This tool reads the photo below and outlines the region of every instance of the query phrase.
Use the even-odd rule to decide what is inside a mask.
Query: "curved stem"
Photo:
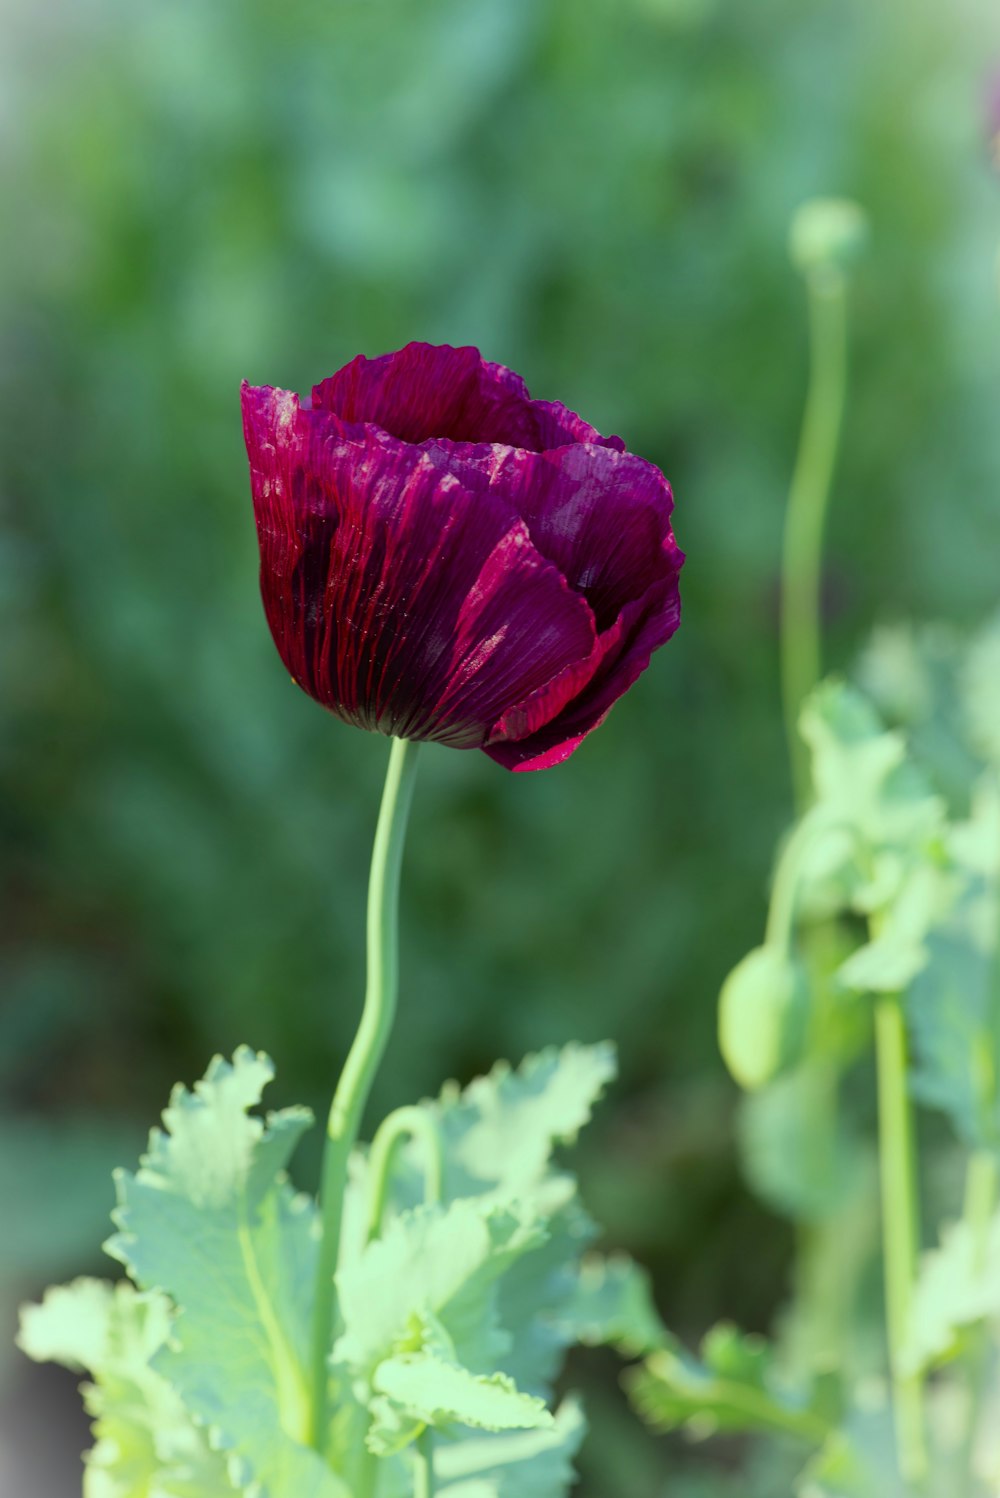
[[[378,1236],[384,1214],[393,1164],[400,1147],[408,1137],[419,1140],[422,1146],[425,1175],[424,1201],[430,1205],[441,1201],[443,1174],[443,1151],[440,1133],[432,1114],[424,1108],[408,1106],[397,1109],[384,1120],[374,1136],[369,1157],[369,1206],[367,1236],[369,1242]]]
[[[927,1473],[927,1454],[924,1421],[922,1380],[919,1374],[902,1373],[899,1366],[911,1310],[919,1236],[912,1114],[907,1085],[907,1051],[904,1018],[898,994],[881,995],[876,1002],[875,1019],[883,1236],[887,1326],[899,1463],[902,1478],[913,1485],[923,1481]]]
[[[810,376],[799,447],[790,488],[785,527],[782,570],[781,663],[782,700],[797,803],[800,811],[809,801],[809,774],[807,754],[798,732],[798,716],[803,701],[821,676],[821,555],[826,513],[842,418],[846,384],[846,297],[843,276],[827,268],[808,277],[810,337]]]
[[[816,839],[841,830],[847,836],[856,838],[857,834],[845,822],[833,821],[827,816],[820,817],[815,811],[801,819],[788,835],[781,847],[772,883],[765,934],[765,943],[787,950],[791,947],[795,926],[802,871],[801,866],[804,853]]]
[[[334,1094],[328,1120],[320,1196],[321,1227],[313,1321],[311,1445],[322,1451],[326,1436],[328,1393],[328,1358],[332,1345],[336,1318],[335,1273],[338,1260],[344,1196],[350,1152],[357,1138],[362,1114],[376,1072],[385,1051],[395,1012],[398,983],[398,898],[403,846],[416,769],[417,746],[408,740],[393,739],[374,843],[368,889],[367,932],[367,983],[361,1020]]]

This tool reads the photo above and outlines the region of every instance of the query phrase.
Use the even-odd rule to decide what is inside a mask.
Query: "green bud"
[[[803,203],[793,216],[789,239],[790,256],[797,269],[806,276],[822,272],[846,273],[863,250],[868,239],[868,219],[863,209],[855,201],[839,198],[813,198]]]
[[[735,1080],[744,1088],[752,1091],[770,1081],[794,1055],[801,1032],[806,1006],[805,987],[800,970],[786,951],[777,946],[765,945],[750,952],[730,973],[721,990],[719,1014],[719,1043],[724,1060]]]

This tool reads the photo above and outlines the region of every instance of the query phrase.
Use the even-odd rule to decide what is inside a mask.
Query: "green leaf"
[[[174,1388],[150,1364],[171,1335],[172,1309],[166,1297],[155,1292],[140,1295],[127,1281],[113,1285],[92,1279],[80,1279],[71,1285],[49,1290],[40,1305],[24,1308],[18,1345],[37,1361],[57,1361],[75,1371],[87,1370],[95,1382],[85,1388],[85,1406],[94,1419],[95,1446],[85,1457],[84,1498],[224,1498],[236,1491],[228,1476],[226,1456],[210,1449],[204,1431],[195,1425]]]
[[[731,972],[722,986],[719,1009],[719,1041],[722,1055],[735,1081],[750,1091],[770,1081],[799,1051],[808,1012],[808,994],[802,971],[789,952],[776,945],[765,945],[748,953]]]
[[[957,899],[959,887],[951,871],[928,862],[915,863],[901,878],[895,896],[880,920],[878,934],[862,946],[843,964],[839,974],[841,982],[858,992],[897,993],[906,990],[930,960],[930,937],[934,928],[946,920]]]
[[[801,731],[811,749],[816,803],[807,815],[816,835],[804,841],[802,868],[806,896],[817,913],[830,914],[846,908],[869,916],[888,908],[896,898],[915,859],[920,861],[939,837],[944,823],[944,803],[908,756],[903,735],[885,729],[871,705],[855,689],[834,680],[821,685],[808,700],[801,715]]]
[[[1000,1047],[1000,999],[997,946],[1000,933],[1000,789],[995,775],[987,773],[976,787],[969,819],[948,829],[948,856],[958,891],[947,916],[928,936],[928,964],[914,982],[907,997],[907,1014],[916,1057],[911,1086],[921,1101],[947,1112],[960,1136],[973,1148],[997,1148],[1000,1143],[1000,1101],[995,1058]]]
[[[520,1258],[507,1269],[497,1286],[497,1317],[509,1345],[498,1361],[498,1367],[513,1377],[519,1388],[549,1398],[566,1347],[573,1341],[573,1329],[562,1320],[576,1293],[581,1257],[595,1235],[595,1228],[577,1200],[572,1181],[562,1177],[563,1204],[546,1221],[546,1241],[533,1252]],[[553,1209],[552,1191],[546,1191],[546,1207]]]
[[[571,1301],[558,1312],[556,1319],[567,1344],[578,1343],[590,1346],[612,1345],[627,1357],[641,1357],[672,1342],[654,1305],[649,1274],[624,1254],[607,1257],[592,1254],[581,1265]]]
[[[433,1463],[440,1492],[450,1498],[564,1498],[574,1480],[573,1460],[585,1434],[585,1422],[577,1401],[568,1399],[559,1407],[550,1428],[473,1437],[453,1443],[437,1445]]]
[[[378,1363],[392,1355],[412,1332],[412,1318],[416,1312],[432,1312],[452,1341],[458,1361],[475,1372],[494,1372],[511,1341],[498,1323],[496,1282],[517,1259],[538,1249],[547,1239],[544,1222],[530,1206],[508,1207],[479,1198],[455,1201],[446,1207],[420,1207],[395,1219],[382,1238],[369,1244],[360,1256],[338,1272],[339,1305],[345,1328],[334,1349],[335,1359],[368,1378]]]
[[[535,1191],[546,1178],[552,1180],[551,1159],[554,1146],[574,1143],[581,1128],[589,1121],[594,1105],[617,1072],[613,1046],[606,1043],[588,1046],[571,1044],[561,1049],[551,1048],[526,1058],[516,1070],[503,1062],[461,1091],[452,1083],[443,1089],[439,1099],[420,1104],[432,1112],[441,1132],[445,1157],[443,1201],[487,1194],[510,1197]],[[418,1149],[402,1150],[390,1197],[400,1209],[422,1201],[423,1181]]]
[[[906,1371],[915,1372],[952,1356],[958,1349],[962,1330],[980,1321],[1000,1317],[1000,1213],[991,1222],[983,1244],[979,1244],[969,1224],[961,1221],[944,1230],[940,1247],[927,1254],[922,1263],[912,1302],[908,1332],[900,1359]]]
[[[676,1345],[655,1351],[644,1364],[628,1370],[623,1378],[631,1399],[641,1417],[661,1431],[682,1428],[698,1439],[722,1432],[755,1432],[790,1435],[818,1447],[830,1432],[825,1420],[811,1407],[808,1400],[781,1390],[772,1371],[770,1349],[762,1339],[743,1335],[725,1323],[711,1330],[702,1344],[700,1361],[691,1357]]]
[[[504,1371],[525,1391],[547,1398],[571,1333],[557,1318],[575,1294],[580,1259],[596,1231],[577,1199],[574,1179],[551,1160],[554,1145],[571,1142],[590,1115],[593,1105],[615,1072],[612,1047],[571,1045],[527,1057],[516,1070],[501,1064],[462,1091],[449,1084],[439,1099],[419,1105],[432,1114],[444,1145],[444,1201],[463,1201],[462,1222],[470,1216],[470,1201],[504,1206],[523,1215],[522,1201],[530,1201],[544,1239],[506,1264],[495,1283],[488,1312],[490,1330],[475,1371]],[[420,1147],[411,1145],[398,1153],[390,1186],[391,1212],[406,1214],[421,1203],[424,1185]],[[356,1230],[345,1229],[344,1281],[348,1296],[361,1251],[358,1228],[364,1216],[357,1200],[365,1181],[357,1159],[351,1216]],[[361,1302],[371,1304],[371,1292],[365,1291]],[[391,1225],[384,1236],[392,1240]]]
[[[746,1173],[755,1191],[778,1210],[794,1218],[815,1221],[828,1219],[843,1209],[866,1165],[865,1149],[848,1129],[847,1121],[833,1110],[816,1104],[829,1095],[831,1077],[826,1057],[809,1057],[801,1066],[775,1079],[769,1086],[744,1097],[739,1115],[739,1143]]]
[[[520,1392],[512,1380],[504,1374],[478,1375],[427,1352],[402,1353],[379,1364],[373,1376],[373,1387],[403,1416],[425,1425],[444,1428],[454,1423],[490,1431],[517,1429],[547,1429],[553,1425],[553,1418],[543,1401]],[[379,1450],[380,1427],[376,1421],[370,1442],[372,1449]]]
[[[913,756],[955,807],[965,807],[969,787],[981,770],[981,764],[970,743],[963,721],[967,716],[962,699],[964,643],[960,632],[948,625],[934,624],[917,626],[903,624],[876,629],[858,663],[857,676],[863,688],[886,721],[904,729]]]
[[[906,1498],[910,1490],[899,1475],[892,1415],[883,1394],[870,1409],[850,1411],[843,1426],[830,1434],[818,1453],[807,1465],[796,1487],[797,1498]],[[944,1493],[947,1489],[935,1487],[931,1491]]]
[[[156,1367],[173,1384],[194,1416],[212,1430],[214,1443],[239,1454],[239,1482],[256,1482],[266,1498],[343,1498],[344,1488],[320,1456],[304,1444],[309,1410],[307,1367],[310,1304],[316,1256],[312,1203],[294,1195],[281,1173],[311,1115],[293,1108],[264,1120],[249,1115],[274,1071],[269,1060],[242,1047],[229,1064],[217,1057],[193,1092],[177,1087],[164,1114],[165,1133],[155,1129],[137,1174],[119,1173],[118,1235],[107,1245],[141,1287],[164,1289],[180,1308],[169,1347],[157,1354]]]

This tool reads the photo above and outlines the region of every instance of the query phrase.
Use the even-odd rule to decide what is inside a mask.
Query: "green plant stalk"
[[[975,1273],[981,1273],[986,1269],[989,1243],[989,1228],[997,1202],[998,1184],[998,1160],[991,1150],[977,1150],[970,1157],[967,1169],[963,1216],[971,1231],[973,1238],[973,1268]]]
[[[441,1135],[434,1118],[427,1109],[410,1106],[395,1109],[380,1125],[373,1139],[369,1155],[369,1202],[367,1236],[369,1242],[379,1235],[385,1210],[393,1165],[399,1149],[408,1137],[420,1142],[424,1164],[424,1203],[435,1204],[441,1201],[443,1181],[443,1151]]]
[[[846,394],[846,281],[838,268],[823,265],[807,275],[809,330],[809,381],[797,455],[790,486],[784,529],[781,594],[780,668],[783,711],[796,808],[800,816],[809,804],[811,793],[808,753],[797,728],[802,703],[819,681],[822,668],[821,637],[821,563],[825,523]],[[842,1284],[835,1302],[830,1298],[829,1287],[818,1282],[817,1269],[837,1259],[827,1238],[835,1230],[822,1222],[801,1225],[798,1234],[798,1283],[806,1305],[806,1319],[820,1330],[819,1362],[825,1369],[841,1358],[851,1287]],[[813,1130],[831,1136],[836,1129],[839,1106],[839,1067],[820,1056],[818,1065],[825,1081],[812,1093]]]
[[[987,1271],[990,1243],[990,1228],[1000,1195],[1000,1162],[994,1149],[973,1150],[967,1164],[963,1218],[972,1240],[972,1274],[979,1277]],[[959,1469],[962,1485],[961,1498],[973,1498],[978,1489],[975,1468],[976,1444],[990,1366],[992,1340],[989,1327],[983,1322],[971,1329],[964,1358],[967,1400],[962,1431]],[[995,871],[993,882],[992,954],[990,992],[991,1027],[973,1056],[983,1133],[988,1138],[993,1132],[997,1095],[997,1055],[1000,1042],[1000,879]],[[1000,790],[1000,777],[994,776],[996,787]]]
[[[796,1297],[804,1311],[796,1325],[808,1327],[809,1371],[828,1373],[843,1365],[853,1292],[850,1260],[844,1260],[839,1224],[808,1220],[797,1225]],[[827,1045],[830,999],[817,979],[815,945],[806,935],[803,957],[811,960],[810,974],[812,995],[807,1049],[811,1083],[808,1098],[813,1136],[829,1141],[831,1154],[835,1143],[840,1105],[840,1066]],[[832,824],[807,815],[794,827],[781,849],[773,880],[765,936],[766,944],[790,952],[794,942],[803,857],[813,840],[829,831]]]
[[[967,1168],[963,1219],[972,1236],[973,1249],[972,1270],[978,1276],[987,1269],[990,1225],[996,1206],[1000,1181],[996,1156],[990,1150],[976,1150],[970,1157]],[[962,1498],[971,1498],[976,1490],[976,1476],[974,1468],[976,1439],[986,1387],[989,1364],[990,1338],[987,1326],[979,1325],[971,1330],[965,1362],[967,1401],[962,1436],[961,1452]]]
[[[310,1443],[321,1452],[325,1445],[328,1415],[328,1359],[334,1336],[337,1312],[334,1276],[338,1260],[344,1196],[350,1152],[356,1141],[365,1104],[387,1044],[395,1013],[398,985],[398,898],[403,847],[416,770],[417,745],[407,740],[393,739],[375,836],[369,880],[366,935],[367,951],[367,980],[362,1017],[335,1091],[328,1119],[320,1195],[321,1227],[312,1331],[311,1385],[312,1397]]]
[[[821,555],[827,509],[842,419],[846,388],[846,286],[842,274],[827,266],[807,277],[810,333],[810,374],[800,441],[788,499],[783,546],[780,647],[782,696],[787,740],[798,810],[804,810],[810,795],[808,756],[797,729],[801,703],[821,678]]]
[[[428,1426],[423,1431],[417,1442],[415,1460],[413,1498],[433,1498],[434,1492],[433,1457],[433,1429]]]
[[[901,1475],[909,1484],[919,1484],[926,1478],[928,1465],[921,1375],[900,1371],[900,1361],[907,1333],[914,1288],[919,1237],[919,1223],[912,1111],[907,1086],[907,1045],[904,1018],[899,995],[881,995],[876,1002],[875,1019],[883,1241],[887,1327],[898,1457]]]

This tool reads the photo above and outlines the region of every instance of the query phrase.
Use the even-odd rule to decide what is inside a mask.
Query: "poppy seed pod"
[[[242,407],[261,560],[261,589],[268,623],[282,659],[298,685],[342,720],[394,736],[480,749],[511,770],[544,768],[566,759],[647,666],[652,651],[673,635],[680,618],[678,575],[683,558],[671,531],[672,492],[660,471],[559,404],[532,400],[519,376],[465,348],[412,343],[398,353],[356,360],[314,388],[309,404],[287,391],[243,384]]]

